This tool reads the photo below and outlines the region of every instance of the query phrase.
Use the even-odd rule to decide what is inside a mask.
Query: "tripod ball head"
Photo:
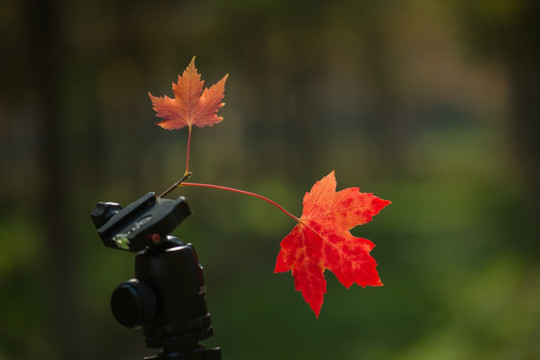
[[[143,327],[147,347],[163,349],[156,356],[144,358],[148,360],[221,360],[221,352],[219,348],[207,349],[198,342],[213,335],[210,315],[207,310],[206,291],[201,264],[192,245],[167,234],[175,229],[191,212],[184,197],[180,197],[175,200],[161,198],[150,192],[123,208],[119,204],[111,202],[99,202],[90,215],[104,246],[137,253],[135,257],[135,278],[121,283],[113,292],[111,299],[111,306],[114,317],[122,325],[132,328]]]

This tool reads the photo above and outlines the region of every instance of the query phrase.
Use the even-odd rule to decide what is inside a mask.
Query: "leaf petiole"
[[[186,168],[184,176],[188,175],[190,173],[189,168],[190,147],[192,131],[192,125],[190,124],[188,124],[188,137],[186,155]],[[192,176],[190,175],[187,177]]]
[[[234,192],[255,197],[265,201],[269,203],[277,208],[285,214],[296,221],[300,223],[300,219],[292,214],[286,210],[281,206],[272,200],[258,194],[246,191],[228,187],[210,184],[196,183],[190,183],[179,181],[176,186],[181,186],[202,187],[223,190]]]

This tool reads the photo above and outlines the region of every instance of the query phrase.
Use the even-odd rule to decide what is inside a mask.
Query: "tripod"
[[[130,328],[143,327],[147,348],[162,348],[157,355],[144,358],[148,360],[221,360],[221,348],[207,349],[198,342],[213,336],[210,315],[207,310],[206,293],[202,269],[193,246],[185,243],[176,237],[167,234],[192,213],[184,198],[180,197],[176,200],[158,198],[151,192],[123,208],[118,203],[104,202],[98,203],[92,212],[91,217],[105,246],[121,250],[136,252],[135,261],[135,278],[122,283],[113,292],[111,299],[111,306],[114,317],[121,324]]]

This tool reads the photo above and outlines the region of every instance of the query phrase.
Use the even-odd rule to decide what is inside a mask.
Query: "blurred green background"
[[[223,347],[223,359],[540,359],[540,236],[538,226],[540,195],[539,124],[540,2],[533,0],[401,0],[314,1],[298,0],[101,1],[3,0],[0,4],[0,214],[0,359],[138,359],[156,352],[146,349],[141,331],[125,329],[115,322],[109,309],[110,294],[117,284],[133,276],[133,255],[104,248],[88,216],[97,201],[116,201],[125,205],[148,191],[162,192],[184,173],[186,131],[163,131],[156,122],[147,93],[171,95],[170,85],[196,54],[198,71],[209,86],[228,73],[222,124],[207,129],[194,128],[191,160],[192,180],[241,188],[268,196],[296,215],[301,215],[303,194],[318,180],[335,168],[339,189],[355,186],[394,202],[371,222],[352,231],[378,245],[373,251],[384,288],[345,288],[327,271],[328,292],[318,321],[295,288],[290,274],[272,274],[280,241],[295,224],[274,208],[254,198],[208,189],[181,189],[170,196],[186,195],[194,212],[173,234],[194,243],[204,267],[215,335],[204,344]]]

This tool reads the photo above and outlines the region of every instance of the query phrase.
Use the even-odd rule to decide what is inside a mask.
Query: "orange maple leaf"
[[[179,74],[177,83],[172,83],[172,88],[174,95],[174,99],[165,96],[161,97],[156,97],[149,93],[150,98],[157,116],[164,119],[156,124],[167,130],[180,129],[186,126],[191,127],[193,125],[200,127],[211,126],[222,121],[223,117],[217,115],[217,111],[225,105],[222,101],[224,94],[225,83],[228,75],[225,75],[220,81],[209,88],[203,89],[204,81],[201,81],[201,77],[195,66],[195,56],[181,76]]]
[[[391,202],[379,198],[370,193],[361,193],[359,188],[349,188],[336,192],[336,179],[333,171],[312,186],[311,192],[305,194],[303,201],[303,213],[297,224],[289,234],[282,240],[274,272],[292,271],[296,290],[301,292],[305,300],[318,318],[323,302],[323,296],[326,292],[325,268],[332,271],[340,282],[347,288],[355,283],[361,286],[383,286],[376,270],[377,263],[369,254],[375,245],[369,240],[353,236],[348,230],[368,222]]]

